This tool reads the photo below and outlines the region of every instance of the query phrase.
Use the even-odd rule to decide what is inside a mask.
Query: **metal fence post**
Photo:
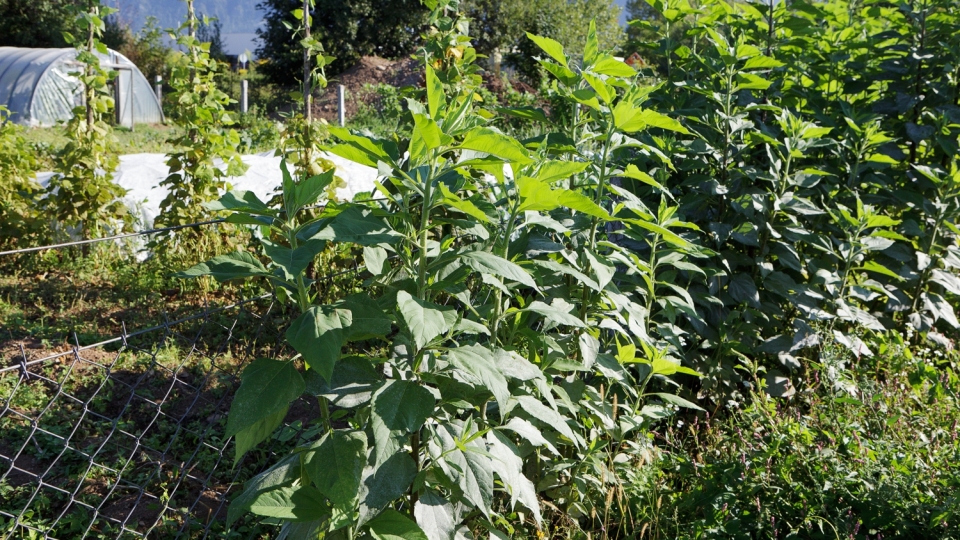
[[[241,112],[246,114],[248,111],[248,80],[245,79],[241,81],[241,98],[240,102]]]
[[[342,85],[338,85],[338,115],[339,125],[344,128],[345,125],[345,87]]]
[[[162,103],[162,79],[160,75],[156,75],[155,78],[155,87],[154,85],[155,92],[158,102]]]

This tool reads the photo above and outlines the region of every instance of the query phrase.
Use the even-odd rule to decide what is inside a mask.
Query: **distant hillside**
[[[255,8],[259,0],[195,0],[196,13],[215,17],[220,21],[223,33],[240,34],[254,33],[262,22],[263,14]],[[136,30],[140,28],[149,16],[157,17],[161,28],[170,28],[179,25],[185,16],[186,6],[182,0],[107,0],[103,2],[119,8],[119,18]]]

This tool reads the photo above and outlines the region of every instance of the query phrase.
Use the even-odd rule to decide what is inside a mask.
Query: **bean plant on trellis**
[[[646,172],[614,163],[613,153],[626,147],[650,148],[628,136],[649,129],[685,131],[675,120],[641,107],[648,92],[632,85],[635,71],[599,48],[592,29],[582,71],[574,73],[556,41],[535,38],[552,59],[543,64],[561,76],[567,96],[592,108],[578,128],[586,143],[574,146],[570,134],[556,133],[523,143],[486,126],[469,84],[443,85],[429,56],[425,58],[425,100],[408,102],[413,131],[410,139],[378,140],[335,127],[333,153],[380,170],[380,201],[329,204],[316,218],[305,213],[333,180],[333,171],[297,180],[284,169],[282,206],[272,207],[246,192],[229,193],[210,208],[232,211],[231,221],[259,226],[265,259],[238,250],[182,272],[183,277],[210,275],[221,281],[262,277],[301,311],[285,333],[294,358],[257,360],[244,372],[227,421],[226,436],[235,436],[237,460],[279,426],[292,400],[305,392],[319,399],[324,436],[303,446],[248,483],[231,505],[229,520],[248,512],[282,520],[286,535],[354,538],[366,532],[376,538],[442,539],[479,534],[502,538],[569,526],[562,516],[603,523],[604,538],[633,526],[621,506],[617,471],[642,465],[650,450],[643,435],[652,423],[691,403],[657,388],[675,373],[697,374],[677,362],[670,340],[648,337],[691,302],[666,276],[700,253],[681,234],[691,226],[677,219],[664,189]],[[303,276],[307,265],[331,243],[361,248],[368,278],[359,292],[332,304],[316,305],[317,287]],[[458,62],[470,62],[466,23],[458,18],[456,1],[429,3],[436,25],[457,30]],[[651,211],[635,196],[615,203],[610,178],[617,173],[633,178],[659,193],[661,204]],[[607,226],[616,222],[653,247],[644,259],[608,239]],[[449,47],[438,52],[454,58]]]
[[[197,19],[192,0],[186,0],[187,15],[178,32],[169,36],[185,51],[172,66],[169,82],[171,89],[170,100],[174,105],[171,116],[180,131],[170,142],[178,148],[166,155],[170,173],[161,183],[169,192],[160,205],[160,213],[156,220],[158,228],[195,223],[207,218],[203,204],[217,200],[227,186],[225,178],[242,174],[247,169],[238,151],[241,136],[231,127],[236,121],[226,107],[236,102],[217,86],[216,78],[222,64],[209,55],[210,43],[201,43],[196,36]],[[209,234],[209,229],[188,228],[165,236],[158,236],[154,243],[154,249],[163,256],[182,257],[193,262],[210,256],[218,246],[218,236]],[[204,17],[204,25],[209,23],[208,17]]]
[[[110,52],[100,40],[104,30],[104,18],[117,11],[93,2],[86,11],[78,11],[77,27],[87,32],[84,40],[67,33],[64,38],[77,49],[77,60],[83,67],[73,74],[81,85],[84,104],[73,108],[73,117],[65,124],[65,134],[69,141],[55,157],[55,172],[48,185],[46,203],[50,215],[61,232],[77,228],[84,239],[101,236],[104,231],[130,227],[133,219],[119,199],[126,191],[113,182],[113,175],[119,164],[119,159],[112,147],[115,142],[110,125],[105,121],[115,105],[108,83],[116,77],[116,71],[102,69],[100,54],[105,56]]]

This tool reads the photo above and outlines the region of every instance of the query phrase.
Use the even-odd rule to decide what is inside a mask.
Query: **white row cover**
[[[0,47],[0,105],[6,106],[11,111],[11,120],[20,124],[32,126],[51,126],[71,118],[73,108],[83,103],[82,89],[77,77],[70,75],[83,67],[76,59],[77,51],[71,48],[47,49]],[[121,125],[131,127],[136,123],[159,123],[164,121],[161,106],[150,84],[136,66],[119,52],[109,50],[107,55],[99,55],[104,69],[115,69],[119,72],[117,77]]]

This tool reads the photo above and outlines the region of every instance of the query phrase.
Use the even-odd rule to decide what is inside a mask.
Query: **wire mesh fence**
[[[319,417],[316,400],[302,399],[293,405],[282,428],[235,466],[232,440],[223,438],[226,416],[243,367],[257,357],[283,357],[283,327],[290,315],[273,295],[256,295],[221,306],[204,306],[195,313],[141,329],[127,322],[118,336],[83,345],[74,334],[72,346],[51,350],[51,345],[11,340],[0,345],[0,538],[267,538],[277,531],[272,524],[251,519],[226,527],[226,515],[230,499],[262,468],[321,429],[305,420]],[[360,267],[318,278],[321,283],[354,278]]]

